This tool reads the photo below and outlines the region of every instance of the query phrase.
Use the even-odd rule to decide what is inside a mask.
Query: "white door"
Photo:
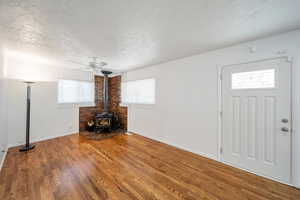
[[[221,157],[222,161],[231,165],[248,170],[257,174],[269,177],[286,183],[290,183],[291,152],[291,64],[285,59],[276,59],[267,61],[224,67],[222,73],[222,109],[223,113],[222,118],[222,152]]]

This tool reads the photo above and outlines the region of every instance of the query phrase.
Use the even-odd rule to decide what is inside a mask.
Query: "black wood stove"
[[[109,103],[108,88],[109,90],[108,83],[108,75],[109,75],[113,72],[109,71],[104,70],[100,71],[103,73],[104,77],[104,88],[103,93],[104,111],[95,115],[95,132],[98,133],[108,133],[119,128],[120,128],[120,122],[118,117],[116,114],[109,112]]]

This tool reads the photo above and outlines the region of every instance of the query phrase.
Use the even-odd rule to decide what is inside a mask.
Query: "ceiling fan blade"
[[[95,72],[94,71],[93,69],[89,67],[84,67],[86,68],[79,68],[83,71]]]
[[[67,61],[75,64],[89,67],[89,65],[84,64],[74,61],[69,60]]]
[[[110,71],[114,73],[118,73],[119,72],[111,68],[109,68],[103,67],[107,65],[107,63],[105,62],[97,62],[96,63],[97,59],[96,57],[92,57],[93,61],[88,64],[82,64],[82,63],[70,60],[67,60],[70,62],[78,65],[85,66],[85,68],[81,68],[81,70],[86,71],[93,72],[94,75],[102,75],[102,70],[105,70]]]
[[[103,67],[107,65],[107,63],[105,62],[96,62],[94,63],[100,67]]]
[[[100,68],[97,68],[93,71],[97,74],[102,74],[102,72],[100,72],[104,69]]]

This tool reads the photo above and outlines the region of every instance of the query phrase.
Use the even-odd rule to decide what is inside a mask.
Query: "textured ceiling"
[[[230,45],[300,28],[300,0],[190,0],[186,1],[180,0],[54,0],[0,0],[0,42],[7,48],[41,55],[61,61],[72,60],[86,62],[88,56],[97,56],[102,60],[109,63],[109,67],[119,70],[125,70],[150,65],[223,47]]]

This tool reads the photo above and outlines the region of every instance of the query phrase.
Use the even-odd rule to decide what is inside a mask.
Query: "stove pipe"
[[[108,103],[109,99],[108,90],[109,89],[108,84],[108,75],[112,73],[111,71],[102,70],[101,72],[103,73],[104,77],[104,86],[103,95],[104,109],[104,113],[108,113],[109,111],[109,101]]]

